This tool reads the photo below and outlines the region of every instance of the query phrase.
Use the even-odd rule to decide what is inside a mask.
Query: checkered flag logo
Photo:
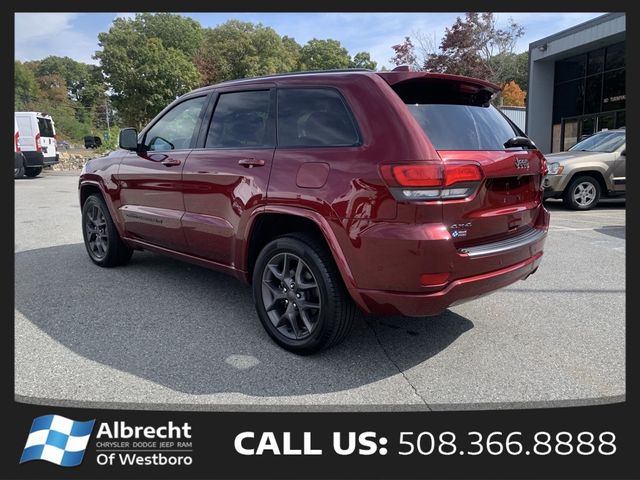
[[[82,461],[95,420],[81,422],[72,420],[58,415],[44,415],[34,419],[26,444],[19,463],[35,460],[42,460],[66,467],[78,466]]]

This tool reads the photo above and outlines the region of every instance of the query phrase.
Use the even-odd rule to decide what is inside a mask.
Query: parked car
[[[79,190],[84,241],[90,259],[102,268],[126,264],[135,250],[150,250],[225,272],[252,284],[257,315],[270,336],[283,347],[304,355],[335,344],[347,335],[357,306],[365,312],[414,316],[437,315],[448,307],[500,289],[535,272],[541,261],[550,216],[542,204],[542,178],[546,171],[545,159],[528,138],[489,103],[500,87],[482,80],[424,72],[351,70],[278,75],[234,81],[195,90],[174,101],[139,133],[133,127],[120,131],[120,150],[88,162],[80,175]]]
[[[24,174],[24,169],[25,159],[23,153],[21,152],[21,148],[19,140],[19,131],[17,123],[14,118],[14,178],[22,178]]]
[[[85,136],[84,139],[84,144],[86,149],[94,149],[100,147],[102,144],[100,137],[96,136]]]
[[[24,169],[24,174],[28,177],[35,177],[40,174],[44,166],[52,165],[59,162],[59,156],[57,152],[56,143],[55,125],[51,116],[45,113],[37,112],[15,112],[15,120],[18,126],[20,134],[20,143],[22,152],[25,158]]]
[[[617,129],[598,132],[578,143],[565,152],[551,154],[547,155],[549,171],[543,182],[545,190],[544,195],[548,198],[562,198],[565,205],[570,208],[578,210],[587,210],[595,207],[603,196],[610,197],[624,195],[626,191],[626,129]]]

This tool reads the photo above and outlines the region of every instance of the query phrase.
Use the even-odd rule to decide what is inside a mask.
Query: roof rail
[[[308,74],[329,73],[339,73],[362,72],[374,72],[374,70],[363,68],[347,68],[343,69],[336,69],[318,70],[298,71],[274,74],[266,75],[262,76],[246,77],[245,78],[229,80],[218,83],[221,84],[232,82],[236,82],[246,80],[267,79],[276,77],[291,76]]]

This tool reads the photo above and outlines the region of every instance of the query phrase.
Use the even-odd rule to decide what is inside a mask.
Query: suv
[[[570,208],[578,210],[587,210],[596,206],[601,196],[618,196],[626,193],[626,129],[617,129],[598,132],[581,141],[565,152],[546,155],[549,162],[549,171],[544,180],[544,196],[552,198],[562,198],[565,205]]]
[[[550,216],[542,204],[542,179],[547,170],[544,157],[518,128],[488,102],[500,87],[478,79],[425,72],[353,70],[289,74],[233,81],[202,88],[182,96],[166,108],[140,133],[131,128],[120,131],[120,150],[88,162],[80,175],[79,190],[84,240],[91,261],[106,268],[127,263],[135,249],[157,252],[226,272],[251,284],[258,316],[270,336],[282,347],[304,355],[337,343],[347,335],[357,306],[364,312],[414,316],[437,315],[450,306],[484,295],[533,274],[540,264]]]
[[[99,148],[102,144],[101,138],[97,136],[93,136],[89,135],[84,137],[84,143],[85,149],[92,149]]]

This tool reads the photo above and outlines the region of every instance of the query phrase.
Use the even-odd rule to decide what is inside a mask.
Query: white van
[[[17,123],[14,118],[14,155],[15,159],[14,164],[14,178],[21,178],[24,174],[24,156],[21,151],[20,140],[19,135],[19,131]]]
[[[25,159],[24,166],[24,172],[27,177],[35,177],[41,173],[43,166],[50,165],[58,163],[59,159],[56,143],[54,122],[49,114],[37,112],[15,112],[15,118],[19,131],[21,149]]]

